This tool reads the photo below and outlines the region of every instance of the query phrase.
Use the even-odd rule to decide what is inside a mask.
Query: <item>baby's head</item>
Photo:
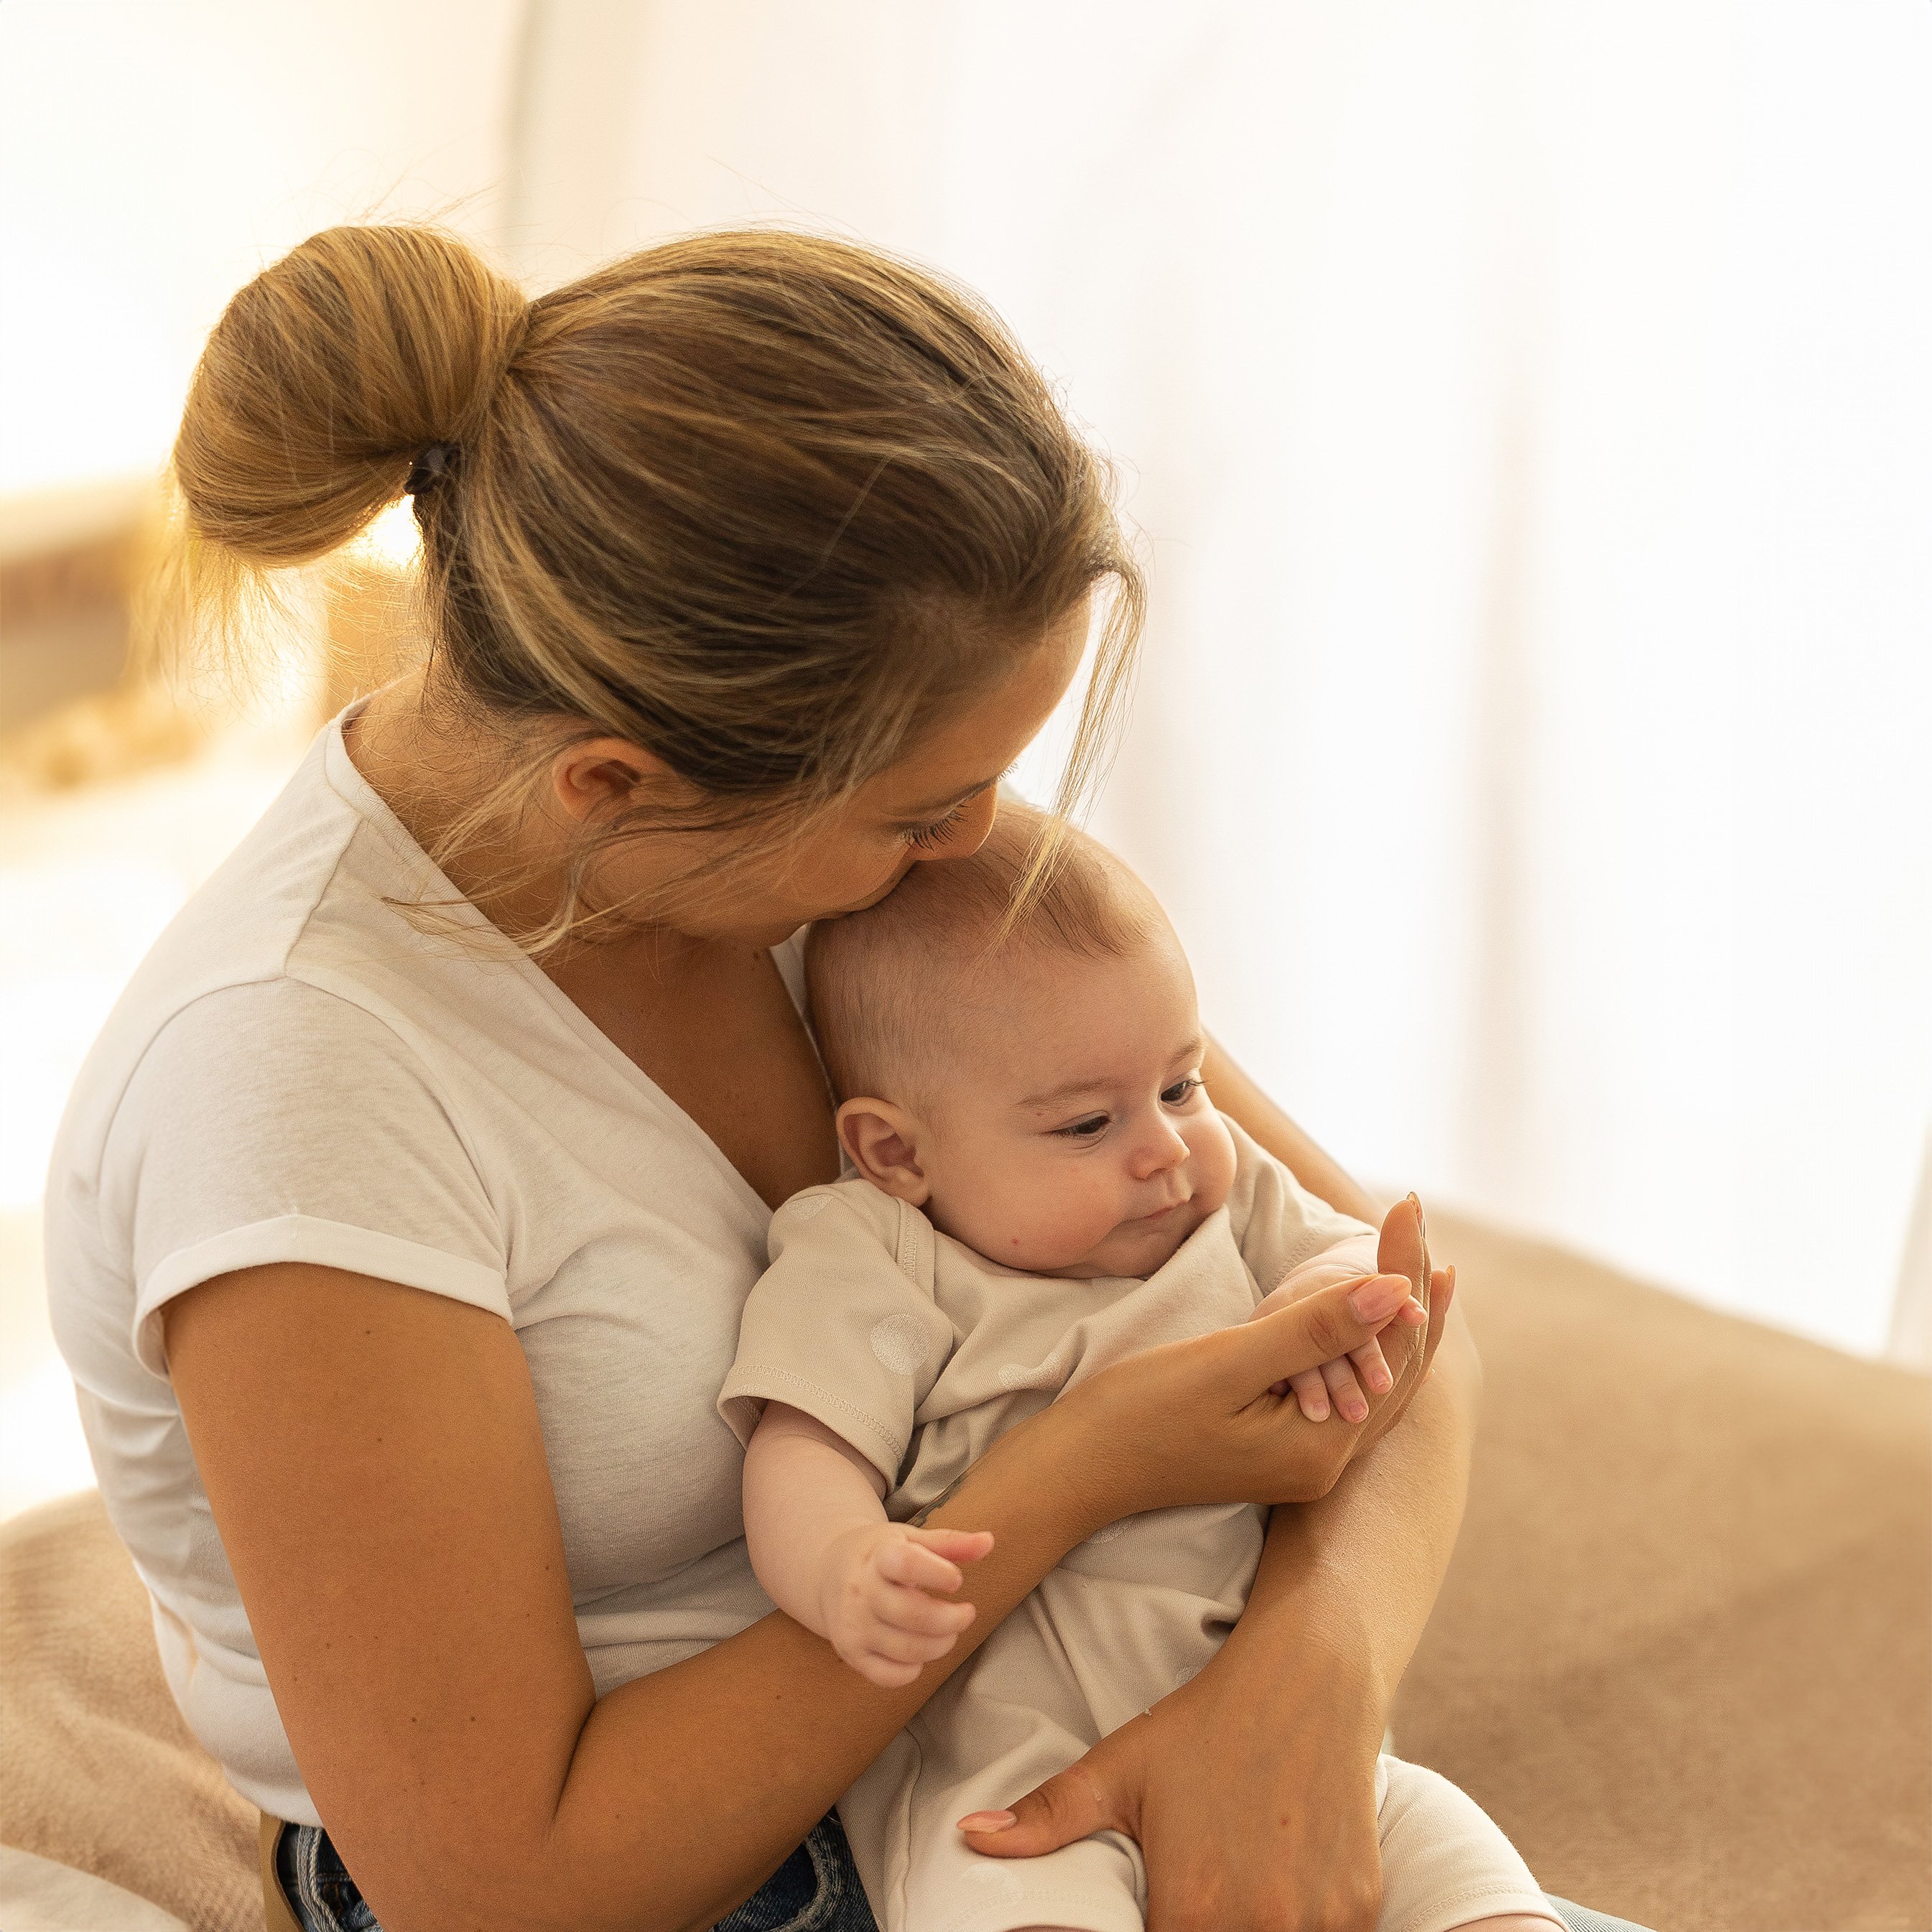
[[[1042,823],[1035,813],[1003,804],[987,842],[971,857],[918,866],[878,905],[814,927],[806,954],[814,1018],[840,1100],[840,1138],[861,1174],[884,1190],[922,1208],[938,1228],[992,1260],[1018,1270],[1076,1277],[1146,1276],[1227,1198],[1235,1162],[1231,1138],[1200,1082],[1204,1045],[1190,966],[1160,904],[1131,872],[1091,840],[1070,830],[1046,887],[1005,936],[1000,931]]]

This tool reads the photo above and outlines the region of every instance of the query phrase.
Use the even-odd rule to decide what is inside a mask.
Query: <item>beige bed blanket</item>
[[[1402,1754],[1442,1769],[1492,1810],[1550,1889],[1666,1932],[1924,1932],[1932,1925],[1932,1384],[1688,1305],[1562,1252],[1432,1216],[1432,1246],[1457,1262],[1487,1371],[1484,1418],[1462,1543],[1395,1716]],[[205,1932],[260,1932],[254,1814],[185,1735],[158,1674],[144,1596],[92,1494],[58,1502],[0,1527],[0,1844],[102,1876]]]

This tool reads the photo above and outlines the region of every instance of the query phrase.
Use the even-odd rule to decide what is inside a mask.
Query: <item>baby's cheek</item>
[[[1058,1165],[1050,1175],[1030,1174],[1026,1183],[1009,1196],[1006,1234],[1001,1250],[989,1252],[1011,1266],[1039,1269],[1062,1267],[1084,1256],[1118,1226],[1122,1213],[1115,1199],[1090,1186],[1091,1177],[1070,1165]]]
[[[1198,1130],[1187,1135],[1194,1174],[1194,1202],[1203,1219],[1225,1204],[1231,1192],[1236,1170],[1237,1158],[1232,1137],[1219,1113],[1211,1113],[1204,1117]]]

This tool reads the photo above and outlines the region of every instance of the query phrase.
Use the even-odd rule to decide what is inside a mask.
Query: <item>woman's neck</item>
[[[344,746],[357,770],[419,845],[434,856],[458,891],[500,927],[512,933],[540,932],[554,920],[565,901],[574,830],[541,806],[464,832],[456,850],[446,850],[447,840],[514,770],[500,740],[427,688],[420,670],[377,690],[344,725]],[[650,960],[655,974],[670,970],[703,944],[667,928],[640,927],[618,938],[562,946],[544,956],[546,970],[584,952],[620,951]]]

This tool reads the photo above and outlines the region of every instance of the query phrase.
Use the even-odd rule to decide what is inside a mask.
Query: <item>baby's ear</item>
[[[892,1102],[863,1096],[843,1102],[836,1118],[841,1143],[861,1174],[884,1191],[918,1207],[929,1196],[929,1185],[919,1161],[920,1126],[915,1118]]]

